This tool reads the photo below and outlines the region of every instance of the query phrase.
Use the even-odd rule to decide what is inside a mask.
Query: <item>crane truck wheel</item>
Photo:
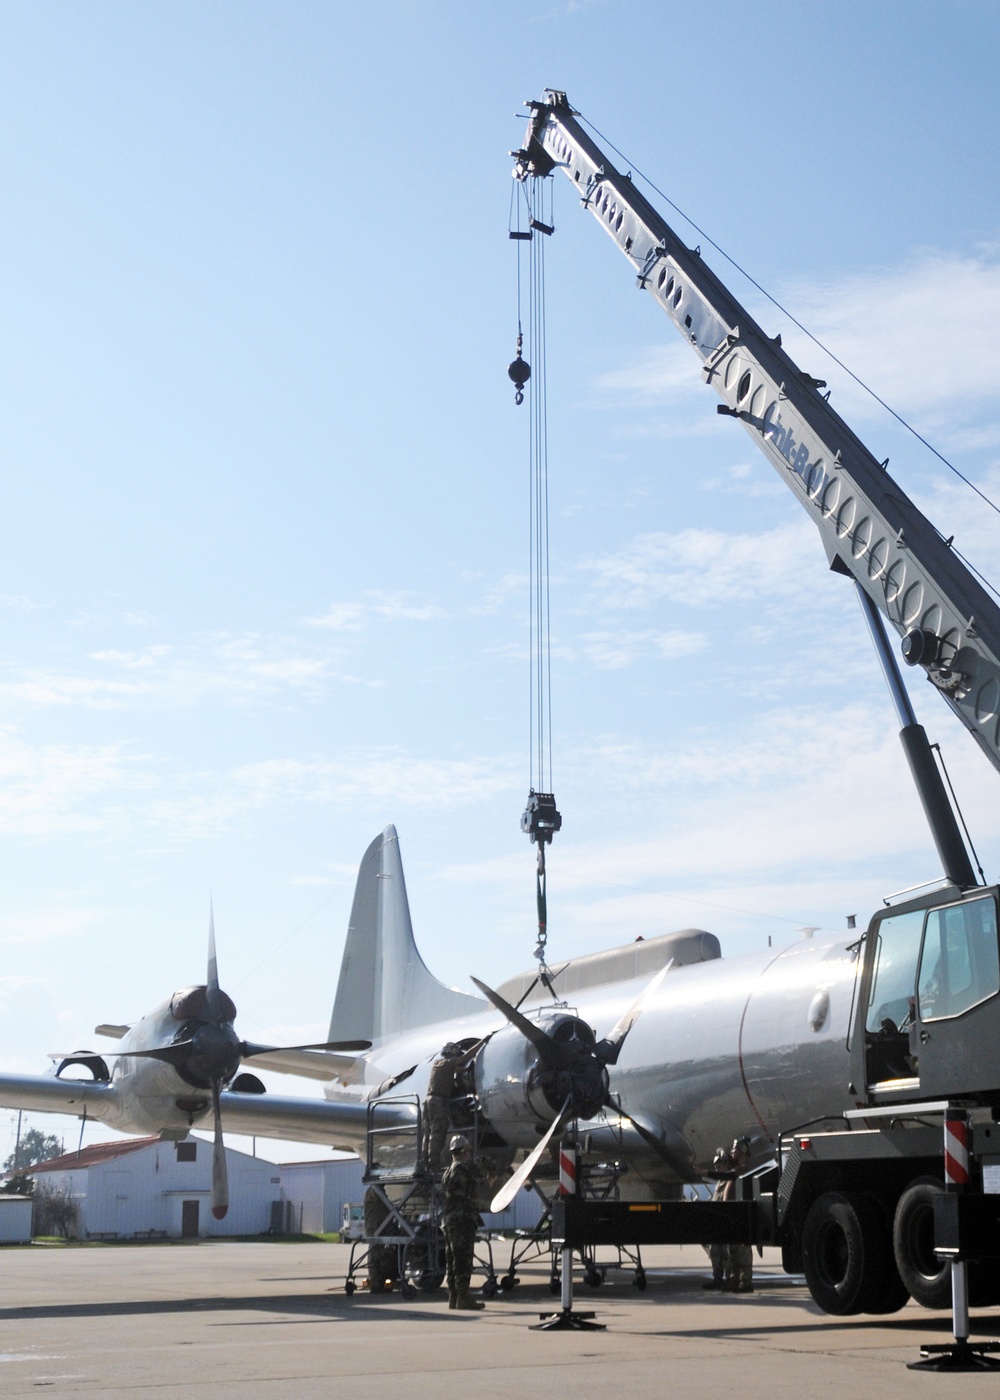
[[[951,1271],[949,1262],[941,1260],[934,1252],[933,1199],[944,1191],[941,1183],[930,1177],[918,1179],[902,1193],[896,1208],[893,1229],[893,1248],[898,1270],[913,1299],[923,1307],[931,1309],[944,1309],[951,1305]]]
[[[893,1307],[892,1289],[886,1287],[886,1278],[893,1273],[888,1227],[876,1198],[859,1193],[828,1192],[818,1197],[807,1214],[802,1234],[802,1263],[808,1287],[815,1302],[825,1312],[836,1315],[891,1311],[902,1304],[904,1297]]]
[[[927,1309],[948,1309],[952,1302],[951,1266],[949,1261],[940,1259],[934,1252],[933,1199],[943,1192],[943,1184],[935,1178],[925,1177],[914,1181],[900,1198],[896,1209],[893,1230],[893,1249],[899,1273],[914,1300]],[[998,1288],[989,1260],[971,1260],[968,1264],[969,1303],[975,1307],[989,1306],[997,1302]]]

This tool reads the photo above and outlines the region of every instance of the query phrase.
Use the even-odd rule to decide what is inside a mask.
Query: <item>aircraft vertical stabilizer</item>
[[[430,973],[417,950],[413,934],[396,829],[391,824],[369,845],[360,866],[332,1017],[330,1038],[377,1040],[434,1022],[482,1012],[487,1005],[482,999],[445,986]]]

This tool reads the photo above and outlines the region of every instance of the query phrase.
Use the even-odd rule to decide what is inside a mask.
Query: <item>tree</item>
[[[32,1196],[34,1192],[34,1179],[28,1172],[16,1172],[9,1176],[0,1188],[0,1192],[6,1194]]]
[[[47,1182],[35,1192],[32,1216],[32,1236],[45,1236],[58,1235],[65,1239],[75,1236],[79,1221],[79,1204],[68,1191],[55,1189]]]
[[[15,1150],[6,1160],[3,1165],[3,1172],[14,1172],[23,1171],[33,1165],[50,1160],[63,1154],[64,1149],[62,1141],[54,1135],[45,1134],[37,1129],[31,1128],[23,1132]]]

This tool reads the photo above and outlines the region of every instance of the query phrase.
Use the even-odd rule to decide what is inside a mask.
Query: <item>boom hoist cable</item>
[[[512,190],[510,238],[517,242],[517,295],[518,327],[516,355],[507,372],[515,387],[515,404],[523,404],[525,386],[529,384],[529,656],[529,797],[521,819],[521,828],[537,846],[536,897],[538,928],[535,956],[542,982],[552,991],[546,959],[547,932],[546,847],[563,824],[552,790],[550,593],[549,588],[548,447],[546,376],[546,339],[544,241],[554,230],[551,211],[552,181],[537,180],[528,188],[519,181]],[[527,243],[527,291],[529,362],[523,357],[522,298],[522,246]]]

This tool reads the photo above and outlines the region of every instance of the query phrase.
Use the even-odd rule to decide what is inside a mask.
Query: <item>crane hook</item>
[[[508,367],[508,375],[515,386],[515,405],[522,405],[524,398],[524,386],[530,377],[531,372],[530,365],[522,358],[522,344],[523,338],[520,332],[517,337],[516,358]]]

